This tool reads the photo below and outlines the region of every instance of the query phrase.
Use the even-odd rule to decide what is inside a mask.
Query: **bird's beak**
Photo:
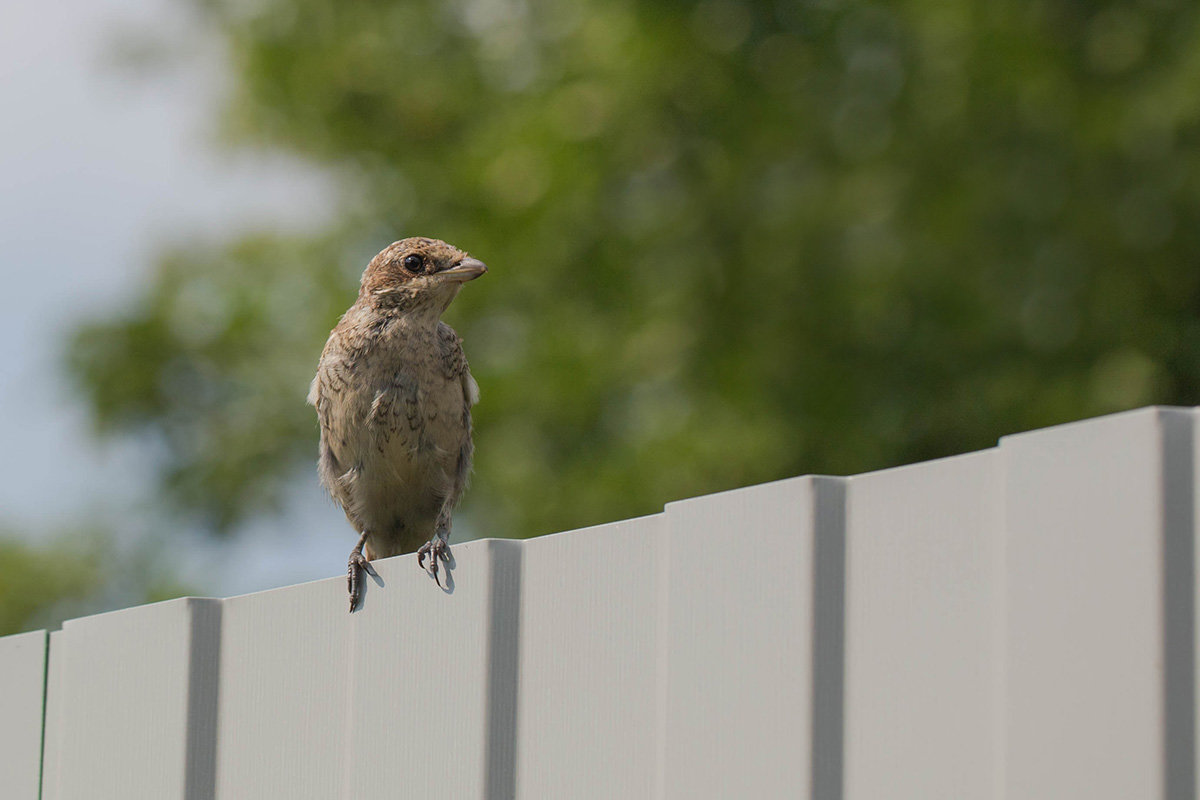
[[[435,273],[441,279],[458,282],[465,282],[474,279],[488,271],[484,263],[474,258],[466,257],[456,264],[449,268]]]

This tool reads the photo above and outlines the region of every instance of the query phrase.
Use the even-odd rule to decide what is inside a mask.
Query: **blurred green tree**
[[[68,548],[60,546],[40,549],[28,546],[9,534],[0,538],[0,636],[53,625],[66,616],[63,610],[96,591],[100,582],[97,565]]]
[[[486,260],[492,272],[463,293],[447,317],[461,332],[479,384],[476,481],[465,508],[480,535],[524,536],[655,511],[670,499],[808,472],[850,473],[990,446],[1000,434],[1155,402],[1194,404],[1200,394],[1200,7],[1168,0],[1098,4],[1025,0],[918,2],[578,0],[353,0],[202,0],[197,5],[224,43],[235,76],[222,128],[231,144],[280,149],[331,170],[343,186],[329,229],[298,237],[264,233],[229,242],[180,246],[160,259],[148,289],[132,308],[78,330],[69,361],[101,430],[154,435],[166,452],[165,497],[222,530],[279,501],[282,485],[315,457],[316,418],[302,402],[325,335],[355,294],[357,275],[374,251],[405,234],[442,237]]]
[[[0,636],[42,628],[55,628],[65,619],[131,605],[169,599],[187,594],[189,590],[178,581],[155,547],[140,547],[128,552],[117,546],[113,537],[102,528],[91,526],[62,531],[54,535],[41,537],[36,545],[8,530],[0,530]]]

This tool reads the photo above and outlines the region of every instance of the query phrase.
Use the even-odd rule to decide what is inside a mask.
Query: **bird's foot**
[[[363,555],[362,551],[367,535],[363,534],[356,546],[352,551],[348,560],[348,569],[347,573],[349,597],[349,609],[351,613],[355,610],[360,596],[362,573],[371,570],[367,557]]]
[[[444,562],[449,563],[451,555],[449,546],[445,539],[436,534],[417,550],[418,564],[421,568],[425,569],[424,559],[429,556],[430,562],[428,570],[440,587],[441,585],[439,578],[439,559]]]

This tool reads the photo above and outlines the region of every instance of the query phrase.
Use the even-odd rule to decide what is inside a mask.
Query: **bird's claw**
[[[440,587],[438,559],[448,564],[450,560],[450,550],[447,542],[439,535],[435,535],[431,540],[423,545],[417,550],[418,564],[422,569],[426,569],[424,561],[428,555],[430,563],[428,570]]]
[[[362,573],[370,570],[369,561],[361,552],[356,550],[351,553],[348,562],[348,569],[349,611],[354,612],[360,596]]]

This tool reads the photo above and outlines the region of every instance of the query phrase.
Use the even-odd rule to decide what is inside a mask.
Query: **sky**
[[[75,398],[61,363],[67,336],[79,321],[108,315],[133,302],[158,250],[170,241],[229,237],[243,229],[297,229],[321,222],[334,191],[333,182],[306,165],[264,152],[229,153],[215,144],[215,112],[228,77],[216,39],[205,34],[184,0],[41,0],[36,3],[0,3],[0,278],[0,335],[5,351],[0,372],[0,443],[8,457],[0,467],[0,525],[32,540],[97,516],[118,521],[148,502],[155,475],[144,450],[132,442],[100,443],[91,436],[85,405]],[[282,517],[253,523],[230,543],[219,545],[188,531],[167,531],[180,575],[209,594],[231,595],[340,574],[355,537],[342,516],[320,492],[314,473],[297,483]],[[131,66],[132,45],[152,37],[165,43],[158,56]]]

